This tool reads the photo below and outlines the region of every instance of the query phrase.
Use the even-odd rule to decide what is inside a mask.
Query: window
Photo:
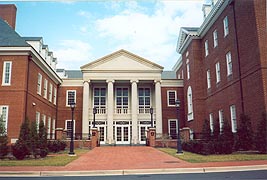
[[[52,96],[53,86],[50,82],[49,87],[49,102],[52,102]]]
[[[214,126],[213,115],[211,112],[209,115],[210,127],[210,129],[213,134],[214,131]]]
[[[208,56],[209,52],[208,47],[208,40],[206,40],[205,43],[205,56]]]
[[[208,89],[211,88],[211,83],[210,70],[207,70],[207,87]]]
[[[219,110],[219,124],[220,132],[224,131],[223,130],[224,122],[223,114],[223,110]]]
[[[52,124],[52,139],[55,139],[55,119],[53,119]]]
[[[106,88],[94,88],[94,107],[98,108],[97,109],[97,113],[100,114],[105,114],[106,112]]]
[[[11,85],[11,76],[12,62],[10,61],[4,61],[3,68],[2,84],[3,85]]]
[[[226,58],[227,70],[227,76],[228,76],[232,74],[232,65],[231,52],[229,52],[226,54]]]
[[[37,131],[39,132],[40,116],[40,112],[36,112],[36,121]]]
[[[47,139],[50,139],[51,135],[51,117],[48,117],[47,128]]]
[[[168,102],[168,106],[175,106],[175,102],[177,98],[176,95],[176,91],[167,91]]]
[[[224,29],[224,36],[227,36],[229,33],[228,18],[227,16],[226,16],[223,21]]]
[[[236,109],[235,105],[231,105],[230,108],[231,122],[232,128],[232,132],[235,133],[237,132],[237,124],[236,113]]]
[[[189,86],[187,92],[187,99],[188,113],[188,121],[191,120],[193,120],[193,108],[192,95],[192,91],[191,86]]]
[[[57,102],[57,89],[58,88],[54,87],[54,95],[53,99],[55,106]]]
[[[218,37],[217,30],[216,29],[213,33],[213,36],[214,48],[218,46]]]
[[[117,88],[116,91],[116,99],[117,111],[115,111],[119,114],[127,114],[128,112],[128,98],[129,94],[128,92],[128,88]]]
[[[67,95],[66,100],[67,98],[66,102],[67,102],[66,106],[70,106],[71,104],[76,103],[76,90],[67,90],[67,94],[65,95]]]
[[[47,79],[44,79],[44,84],[43,97],[46,98],[47,98],[47,89],[48,83]]]
[[[67,138],[71,138],[72,123],[72,120],[66,120],[65,125],[65,129],[67,132]],[[73,120],[73,135],[75,135],[75,120]]]
[[[184,71],[182,69],[181,75],[181,79],[184,79]]]
[[[45,127],[46,123],[46,115],[44,113],[42,116],[42,121]]]
[[[3,122],[5,128],[5,132],[7,133],[7,129],[8,119],[8,106],[0,106],[0,117],[2,118],[2,122]]]
[[[177,139],[178,127],[178,122],[175,118],[175,120],[168,120],[169,137],[171,137],[173,139]]]
[[[221,79],[220,72],[220,65],[218,61],[215,66],[216,72],[216,83],[219,83]]]
[[[186,62],[187,72],[187,79],[190,79],[190,69],[189,60],[188,58]]]
[[[42,80],[42,76],[39,72],[38,74],[38,78],[37,87],[37,94],[41,95],[41,88]]]
[[[140,88],[138,89],[139,105],[139,113],[150,113],[150,110],[149,112],[151,105],[151,95],[150,88]]]

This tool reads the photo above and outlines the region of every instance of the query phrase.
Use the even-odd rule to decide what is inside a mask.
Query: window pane
[[[105,96],[106,92],[105,88],[101,88],[101,96]]]
[[[127,88],[123,88],[123,96],[128,96],[128,89]]]
[[[121,96],[122,95],[121,88],[117,88],[117,96]]]
[[[145,96],[150,96],[150,89],[149,88],[145,88]]]
[[[139,97],[139,105],[144,105],[144,98],[143,97]]]
[[[141,88],[139,88],[139,96],[143,96],[144,94],[144,90]]]
[[[145,105],[150,105],[150,97],[145,97]]]
[[[95,88],[94,91],[94,96],[99,96],[100,92],[99,94],[99,88]]]

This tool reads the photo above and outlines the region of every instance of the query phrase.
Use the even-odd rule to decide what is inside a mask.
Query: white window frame
[[[218,33],[216,28],[213,33],[213,36],[214,48],[218,46]]]
[[[75,129],[76,125],[75,127],[76,124],[74,119],[73,121],[73,136],[75,136],[75,130],[76,128]],[[73,120],[65,120],[65,130],[67,131],[68,130],[67,127],[67,122],[71,122]]]
[[[115,101],[116,105],[117,113],[122,114],[127,114],[128,112],[129,107],[130,105],[129,96],[130,94],[129,89],[128,87],[118,86],[120,87],[116,87],[116,95],[115,93],[116,99]],[[123,102],[123,98],[125,98],[127,97],[123,95],[123,89],[127,89],[128,94],[127,99],[127,104],[129,105],[124,105]],[[118,97],[122,98],[122,104],[120,105],[117,104],[117,99]],[[122,94],[121,96],[117,96],[117,93],[118,89],[122,90]]]
[[[36,111],[36,120],[37,132],[39,132],[40,116],[40,112]]]
[[[41,95],[42,85],[42,76],[39,72],[38,74],[38,78],[37,85],[37,94]]]
[[[218,61],[215,65],[216,73],[216,83],[219,83],[221,81],[220,68],[220,64]]]
[[[193,102],[192,89],[190,85],[187,90],[187,99],[188,113],[188,121],[193,120]]]
[[[177,91],[175,90],[168,90],[167,93],[167,102],[169,107],[175,107],[175,102],[177,98]],[[174,104],[170,104],[170,93],[171,93],[174,92]]]
[[[224,131],[223,130],[224,122],[223,111],[221,108],[218,113],[219,115],[219,124],[220,132]]]
[[[186,62],[187,76],[188,81],[190,78],[190,68],[189,59],[187,59]]]
[[[68,104],[68,93],[70,92],[74,92],[74,102],[76,105],[76,90],[67,90],[66,93],[66,106],[69,107],[70,107],[70,104]]]
[[[47,127],[47,139],[50,139],[51,135],[51,118],[52,117],[48,116]]]
[[[205,46],[204,44],[205,48],[205,56],[208,56],[209,54],[208,41],[209,40],[205,40]]]
[[[168,119],[168,133],[169,137],[171,137],[171,133],[170,129],[171,131],[170,126],[170,122],[175,121],[176,125],[176,134],[175,134],[177,138],[178,130],[178,120],[176,119]]]
[[[52,102],[52,99],[53,87],[52,83],[49,83],[49,102]]]
[[[232,61],[231,52],[230,51],[226,54],[226,58],[227,72],[227,76],[228,76],[232,75],[233,71],[232,66]]]
[[[52,121],[52,139],[55,139],[55,134],[56,120],[54,118]]]
[[[43,119],[41,119],[43,122],[44,126],[46,126],[46,115],[44,114],[43,113],[41,118]]]
[[[47,91],[48,83],[47,79],[44,79],[44,83],[43,96],[46,100],[47,98]]]
[[[2,81],[2,85],[5,86],[10,86],[11,84],[12,67],[12,61],[4,61],[3,66],[3,70]],[[5,82],[7,78],[6,75],[7,71],[8,73],[8,82]],[[9,69],[7,69],[7,64],[10,64]]]
[[[54,91],[53,102],[55,106],[57,102],[57,87],[54,87]]]
[[[210,129],[213,134],[214,131],[214,122],[213,113],[210,113],[209,115]]]
[[[5,108],[6,109],[5,116],[6,117],[3,116],[3,120],[5,123],[5,128],[6,132],[5,132],[7,135],[8,122],[9,110],[9,106],[5,105],[1,105],[0,108],[0,116],[2,116],[3,114],[3,109]]]
[[[208,68],[207,73],[207,89],[210,89],[211,87],[211,78],[210,71]]]
[[[236,109],[235,105],[231,105],[230,108],[231,123],[232,128],[232,132],[235,133],[237,132],[237,120],[236,113]]]
[[[97,109],[97,114],[106,114],[107,104],[107,88],[102,86],[97,86],[99,87],[94,87],[93,92],[93,107],[96,107]],[[95,95],[95,89],[100,89],[101,92],[101,89],[105,89],[105,96],[100,95],[98,96]],[[100,97],[99,101],[100,103],[97,105],[95,105],[95,97]],[[103,97],[105,97],[105,105],[101,105],[101,99]]]
[[[152,91],[150,87],[145,86],[143,87],[138,87],[138,105],[139,113],[141,114],[145,114],[143,113],[147,114],[151,112],[149,110],[152,105]],[[145,89],[149,89],[150,94],[149,95],[150,101],[149,105],[146,105],[145,102],[145,98],[149,96],[143,95],[145,96],[139,96],[139,90],[142,89],[145,91]],[[144,97],[144,105],[140,105],[139,98],[140,97]]]
[[[226,37],[229,33],[229,28],[228,17],[227,16],[223,19],[224,33],[224,37]]]

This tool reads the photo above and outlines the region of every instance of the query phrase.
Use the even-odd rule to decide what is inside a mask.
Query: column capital
[[[90,80],[86,80],[88,81],[84,81],[83,84],[87,83],[90,84]]]
[[[138,83],[140,81],[136,79],[133,79],[131,80],[130,81],[131,85],[133,83]]]
[[[108,83],[112,82],[110,83],[113,83],[116,81],[113,79],[107,79],[106,82]]]
[[[160,83],[161,85],[162,81],[163,80],[158,79],[154,80],[155,85],[156,83]]]

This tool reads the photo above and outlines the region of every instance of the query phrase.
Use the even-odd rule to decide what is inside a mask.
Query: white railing
[[[139,114],[150,114],[150,108],[144,107],[139,107]]]
[[[129,114],[130,113],[128,108],[116,108],[115,111],[116,114]]]

